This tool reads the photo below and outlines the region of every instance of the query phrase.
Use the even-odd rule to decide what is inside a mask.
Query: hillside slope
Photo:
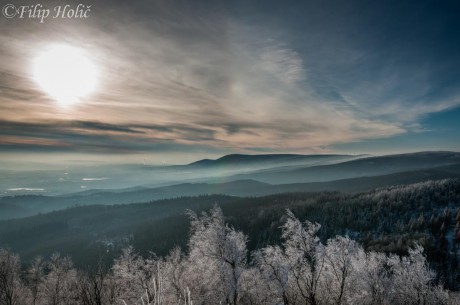
[[[229,223],[249,234],[249,247],[253,249],[279,240],[279,228],[287,208],[291,209],[299,218],[321,223],[322,227],[320,234],[321,238],[326,239],[337,234],[346,234],[358,240],[370,249],[403,253],[412,242],[417,241],[428,249],[429,258],[434,261],[442,259],[439,253],[443,244],[439,238],[450,239],[449,244],[453,245],[454,232],[460,203],[460,179],[450,179],[393,187],[354,194],[328,193],[291,193],[257,197],[242,198],[215,195],[211,196],[189,197],[137,204],[108,206],[97,205],[73,208],[16,220],[0,221],[0,246],[9,246],[27,260],[38,254],[48,255],[56,251],[70,255],[79,263],[87,263],[94,262],[100,254],[110,257],[119,253],[120,249],[130,244],[143,253],[152,250],[160,254],[165,254],[175,245],[184,246],[188,236],[189,222],[186,212],[189,209],[199,212],[210,209],[214,204],[222,207]]]
[[[221,183],[186,183],[157,188],[145,188],[109,191],[99,190],[88,191],[64,196],[42,196],[32,195],[0,198],[0,219],[20,218],[80,205],[90,205],[101,204],[106,205],[123,204],[189,196],[209,195],[216,194],[245,197],[250,196],[261,196],[280,193],[297,192],[339,191],[344,192],[360,192],[376,188],[415,183],[424,181],[451,178],[460,178],[460,164],[441,167],[403,172],[386,175],[345,179],[325,182],[299,183],[274,185],[251,180],[240,180]]]
[[[231,176],[230,179],[252,179],[263,182],[275,184],[315,182],[321,182],[353,178],[374,176],[391,174],[400,172],[409,171],[452,165],[460,163],[460,153],[456,152],[419,152],[417,153],[403,154],[362,158],[355,160],[334,164],[292,169],[275,169],[263,170],[258,172]]]

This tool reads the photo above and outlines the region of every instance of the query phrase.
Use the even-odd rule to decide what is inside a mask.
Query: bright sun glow
[[[41,86],[43,90],[55,99],[61,104],[65,106],[76,102],[81,98],[87,95],[94,90],[97,82],[97,71],[95,66],[88,57],[86,53],[81,49],[64,45],[55,45],[43,51],[34,61],[33,76],[36,82]]]

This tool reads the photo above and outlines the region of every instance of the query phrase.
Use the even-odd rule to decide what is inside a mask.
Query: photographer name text
[[[77,4],[79,5],[60,5],[48,8],[41,4],[28,5],[18,6],[11,4],[6,4],[2,10],[3,16],[10,19],[14,18],[21,19],[32,19],[36,20],[40,23],[44,23],[48,18],[57,19],[86,19],[90,17],[91,5]]]

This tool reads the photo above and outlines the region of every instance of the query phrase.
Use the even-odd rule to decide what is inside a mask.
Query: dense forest
[[[446,179],[409,185],[384,188],[353,194],[334,192],[304,193],[289,193],[260,197],[243,198],[217,195],[179,198],[145,203],[108,206],[82,206],[27,218],[0,222],[0,236],[2,251],[2,287],[2,298],[8,298],[18,304],[22,302],[38,304],[104,304],[142,304],[141,297],[146,304],[177,304],[192,300],[194,304],[317,304],[447,304],[454,301],[452,291],[458,291],[460,280],[460,179]],[[349,264],[345,281],[339,285],[334,271],[345,263]],[[298,248],[307,245],[291,239],[308,238],[308,249]],[[336,291],[340,285],[342,293],[326,295],[326,291]],[[415,287],[403,285],[416,285],[422,295],[414,296]],[[232,255],[233,261],[221,256]],[[13,300],[7,291],[14,291]],[[313,286],[316,291],[305,291]],[[339,254],[350,255],[341,259]],[[50,296],[51,290],[59,295]],[[211,214],[201,214],[211,209]]]
[[[71,256],[77,266],[94,266],[101,258],[107,264],[120,255],[123,248],[131,245],[144,256],[152,251],[163,256],[176,246],[186,249],[190,221],[185,212],[189,209],[199,213],[217,205],[222,208],[228,222],[234,227],[248,235],[248,247],[251,251],[270,245],[277,245],[281,237],[281,229],[286,209],[290,209],[299,219],[320,223],[322,227],[317,233],[323,242],[338,235],[348,236],[357,241],[367,250],[406,255],[409,248],[417,243],[423,246],[431,267],[437,272],[437,280],[451,289],[458,290],[458,275],[459,265],[458,258],[460,235],[460,179],[450,179],[379,189],[363,193],[347,194],[332,192],[310,193],[289,193],[260,197],[242,198],[216,195],[210,196],[187,197],[146,203],[109,206],[88,206],[72,208],[27,218],[0,222],[0,246],[9,247],[23,258],[24,262],[30,262],[38,255],[49,256],[58,250],[61,254]]]
[[[323,244],[317,234],[322,225],[308,221],[302,222],[289,210],[285,213],[281,233],[280,245],[267,246],[251,252],[247,248],[247,236],[226,223],[221,208],[215,207],[209,212],[198,215],[190,210],[191,230],[185,254],[178,248],[173,248],[166,257],[159,257],[152,253],[143,258],[130,247],[126,248],[109,269],[101,264],[89,270],[75,269],[70,259],[55,254],[48,260],[37,258],[25,269],[21,269],[19,257],[4,249],[0,249],[0,301],[6,305],[35,304],[71,305],[76,304],[141,304],[145,305],[178,304],[286,304],[458,304],[460,295],[448,291],[434,281],[435,273],[429,269],[421,245],[409,248],[407,257],[365,250],[355,241],[347,237],[339,236],[329,239]]]

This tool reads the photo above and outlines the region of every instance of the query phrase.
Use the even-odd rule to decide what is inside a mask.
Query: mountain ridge
[[[300,154],[230,154],[214,159],[203,159],[199,160],[186,164],[186,166],[201,166],[230,165],[252,163],[263,163],[275,161],[281,162],[296,161],[300,161],[309,159],[320,158],[351,157],[358,157],[363,155],[334,154],[306,154],[308,155]]]

